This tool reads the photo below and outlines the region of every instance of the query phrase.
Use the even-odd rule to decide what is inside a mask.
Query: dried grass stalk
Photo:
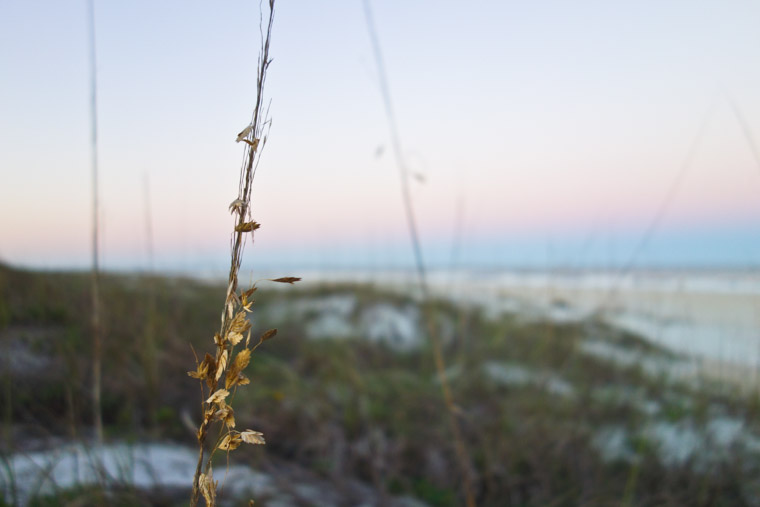
[[[363,5],[368,28],[379,76],[379,82],[388,122],[394,156],[399,170],[403,202],[415,261],[427,329],[432,348],[434,359],[453,439],[456,456],[460,468],[464,498],[467,507],[475,507],[476,503],[471,461],[457,417],[459,410],[455,403],[447,375],[443,349],[434,321],[435,317],[427,281],[427,276],[409,184],[409,171],[404,157],[393,108],[380,46],[375,27],[369,0],[364,0]]]
[[[196,358],[196,370],[188,372],[188,376],[200,380],[202,421],[197,431],[199,455],[192,488],[191,505],[196,507],[202,495],[208,507],[216,504],[218,481],[213,480],[212,459],[216,451],[231,452],[244,443],[258,445],[265,444],[263,434],[250,429],[241,432],[235,429],[236,425],[233,408],[229,405],[238,387],[246,385],[250,382],[243,372],[251,360],[251,353],[266,340],[273,337],[277,330],[267,332],[250,348],[251,324],[247,317],[253,303],[250,298],[256,289],[255,283],[245,291],[238,291],[238,277],[246,238],[261,226],[250,218],[251,187],[266,138],[264,131],[271,123],[266,119],[263,104],[263,92],[268,68],[270,64],[269,51],[274,13],[274,0],[269,0],[269,14],[265,37],[262,29],[262,48],[258,59],[257,97],[251,121],[237,136],[236,141],[245,143],[245,153],[241,171],[237,198],[230,203],[229,210],[235,218],[231,243],[231,260],[228,283],[219,332],[214,335],[215,355],[206,354],[201,362]],[[218,437],[209,446],[209,437],[213,426],[219,426]],[[292,283],[301,279],[292,277],[272,280],[277,282]]]
[[[93,421],[97,445],[102,447],[104,439],[101,402],[102,380],[102,339],[99,259],[99,235],[98,170],[97,109],[96,48],[94,8],[93,0],[89,0],[88,5],[90,87],[91,162],[92,180],[92,241],[91,292],[91,327],[93,344],[92,351],[92,399]]]

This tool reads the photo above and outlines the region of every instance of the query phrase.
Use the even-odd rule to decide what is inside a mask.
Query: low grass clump
[[[455,397],[462,433],[472,458],[477,505],[746,505],[759,488],[755,440],[760,441],[757,398],[732,395],[724,389],[698,389],[680,380],[670,380],[636,364],[621,365],[584,351],[590,339],[667,361],[671,354],[596,320],[561,324],[525,320],[515,315],[489,316],[476,307],[459,307],[434,299],[433,304],[449,366],[446,372]],[[252,385],[235,396],[235,418],[267,435],[267,450],[241,446],[234,461],[276,474],[295,464],[320,478],[331,494],[346,495],[357,482],[389,500],[410,495],[430,505],[462,505],[461,489],[455,484],[459,474],[446,418],[442,413],[437,372],[422,332],[422,314],[412,298],[368,286],[313,286],[286,291],[258,291],[252,337],[278,327],[277,346],[258,349],[246,371]],[[104,330],[120,338],[108,340],[104,361],[105,428],[107,435],[136,441],[159,437],[189,444],[196,436],[182,421],[201,421],[197,384],[163,381],[183,376],[193,357],[188,341],[199,351],[208,343],[207,325],[219,321],[213,304],[226,296],[226,287],[182,279],[144,278],[112,275],[103,277],[104,296],[111,301],[104,316]],[[85,275],[24,272],[2,268],[0,294],[7,319],[0,337],[18,360],[29,354],[40,361],[10,370],[13,384],[9,429],[18,448],[47,435],[58,439],[90,432],[87,364],[77,362],[87,354],[87,279]],[[140,315],[150,286],[155,290],[158,371],[166,388],[151,394],[144,376],[140,340],[143,323],[115,307]],[[407,329],[419,338],[410,345],[393,337]],[[342,319],[339,335],[331,336],[322,324]],[[690,454],[674,452],[698,437],[699,444]],[[385,328],[367,316],[393,316]],[[226,453],[218,453],[213,467],[226,467]],[[357,496],[344,496],[346,504],[359,501]],[[407,319],[408,328],[396,320]]]

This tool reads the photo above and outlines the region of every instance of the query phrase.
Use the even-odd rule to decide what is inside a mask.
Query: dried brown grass
[[[448,419],[461,476],[462,489],[465,503],[468,507],[472,507],[476,505],[471,458],[464,440],[458,418],[461,412],[455,402],[446,372],[446,365],[443,348],[433,315],[432,302],[427,280],[427,276],[409,184],[409,171],[404,157],[389,90],[379,40],[376,33],[372,12],[369,0],[364,0],[363,4],[369,33],[373,48],[379,76],[379,82],[385,108],[386,117],[388,121],[392,148],[399,171],[403,204],[415,260],[418,284],[422,297],[427,334],[432,346],[433,356]]]
[[[215,351],[214,355],[207,353],[200,361],[196,354],[196,369],[187,373],[200,382],[202,421],[197,431],[199,455],[192,488],[191,505],[196,507],[202,495],[207,506],[216,506],[218,483],[213,477],[212,459],[217,450],[229,453],[244,443],[258,445],[265,444],[263,433],[251,429],[237,430],[234,410],[231,404],[237,389],[250,383],[244,372],[250,361],[252,353],[263,343],[276,335],[276,328],[267,331],[251,344],[251,324],[247,317],[254,302],[252,297],[257,288],[255,283],[245,290],[238,291],[238,277],[247,236],[253,234],[261,225],[251,219],[250,206],[251,187],[266,139],[265,131],[269,125],[263,105],[263,93],[268,68],[270,64],[269,51],[274,14],[274,0],[270,0],[268,20],[265,37],[262,29],[262,47],[258,61],[257,96],[251,123],[238,134],[236,141],[245,143],[245,154],[240,173],[240,179],[237,198],[228,207],[235,220],[232,235],[231,258],[227,291],[221,318],[220,331],[213,336]],[[269,280],[275,282],[292,284],[301,278],[286,277]]]

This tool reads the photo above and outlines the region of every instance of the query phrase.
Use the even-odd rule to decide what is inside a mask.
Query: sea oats
[[[216,505],[217,483],[213,481],[212,458],[217,450],[231,452],[243,443],[264,444],[263,434],[250,430],[241,433],[235,430],[236,423],[233,408],[228,404],[237,388],[251,383],[242,371],[250,364],[252,351],[265,341],[274,337],[277,330],[270,330],[264,333],[254,347],[249,348],[252,323],[247,319],[254,302],[251,297],[256,290],[255,284],[238,293],[238,278],[241,265],[243,248],[247,237],[260,228],[260,224],[250,218],[250,200],[252,183],[260,155],[260,139],[265,137],[263,131],[271,126],[271,120],[264,118],[263,91],[267,70],[271,62],[269,50],[274,12],[274,0],[269,0],[270,10],[268,23],[258,63],[257,96],[251,123],[237,135],[236,141],[245,143],[244,163],[241,169],[238,196],[230,204],[228,208],[234,219],[229,277],[221,318],[220,330],[213,335],[214,355],[207,353],[201,362],[196,361],[196,369],[186,373],[201,382],[201,411],[203,418],[197,433],[199,453],[193,484],[191,506],[196,507],[202,495],[208,507]],[[207,447],[212,425],[220,426],[219,437],[214,444]],[[283,277],[271,281],[292,284],[301,278]],[[219,386],[224,376],[224,388]],[[244,346],[240,347],[245,336]]]

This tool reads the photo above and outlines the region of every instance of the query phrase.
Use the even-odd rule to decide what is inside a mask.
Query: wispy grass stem
[[[102,349],[101,309],[99,279],[99,200],[98,175],[97,102],[96,47],[94,9],[93,0],[88,0],[89,53],[90,75],[90,116],[91,138],[92,206],[92,256],[91,279],[91,302],[92,308],[91,325],[93,344],[92,368],[93,382],[92,388],[93,408],[93,420],[97,444],[103,446],[103,428],[101,402],[102,380],[101,365]]]
[[[202,421],[197,432],[199,451],[191,495],[191,506],[196,507],[202,495],[208,507],[216,505],[218,482],[213,479],[212,459],[216,451],[231,452],[243,443],[254,444],[265,444],[263,434],[253,430],[240,431],[235,429],[236,425],[233,408],[225,401],[229,395],[231,403],[238,386],[245,386],[251,381],[242,373],[249,363],[251,355],[263,342],[274,337],[277,331],[273,329],[266,332],[251,345],[251,324],[246,317],[254,301],[250,298],[257,288],[255,283],[247,290],[238,292],[238,280],[246,238],[260,227],[251,217],[251,188],[262,150],[266,142],[265,130],[271,124],[266,118],[267,113],[263,106],[263,96],[268,68],[271,62],[269,55],[272,28],[274,17],[274,0],[269,0],[269,15],[265,33],[262,29],[261,51],[259,55],[255,104],[251,121],[237,136],[237,142],[245,142],[245,151],[240,175],[237,198],[228,207],[235,218],[231,242],[231,260],[226,295],[221,317],[220,331],[214,336],[215,355],[206,354],[201,361],[196,355],[196,370],[187,373],[200,381]],[[270,280],[275,282],[292,283],[300,278],[286,277]],[[212,430],[215,424],[219,427],[218,433]],[[242,344],[242,350],[234,350]]]
[[[470,467],[470,461],[456,414],[457,410],[446,373],[446,367],[440,338],[435,326],[435,317],[432,305],[423,255],[409,185],[409,171],[404,157],[389,89],[381,48],[376,30],[369,0],[363,0],[364,10],[378,72],[380,85],[386,117],[388,122],[392,148],[400,177],[402,197],[409,233],[414,255],[419,288],[423,299],[424,313],[429,338],[432,346],[436,370],[438,375],[454,441],[457,458],[461,471],[466,505],[470,507],[475,506],[475,500]]]

